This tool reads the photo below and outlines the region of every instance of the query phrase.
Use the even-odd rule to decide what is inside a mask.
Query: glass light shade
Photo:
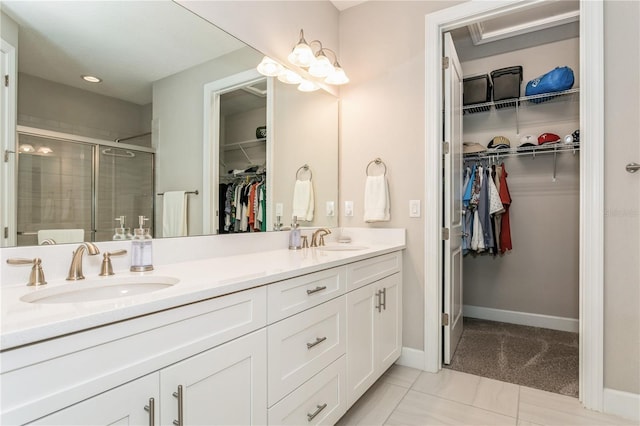
[[[270,58],[265,55],[260,63],[257,67],[258,72],[263,75],[271,77],[277,76],[282,70],[282,65]]]
[[[329,59],[323,54],[319,53],[315,60],[309,68],[309,74],[315,77],[322,78],[327,77],[334,69],[334,68]]]
[[[54,152],[52,150],[52,149],[46,146],[41,146],[43,147],[39,147],[37,151],[38,153],[47,154]]]
[[[319,86],[313,82],[306,80],[303,79],[298,87],[298,90],[305,92],[311,92],[319,89]]]
[[[314,55],[312,50],[309,45],[304,42],[300,42],[294,47],[292,51],[288,56],[288,61],[297,66],[304,67],[309,67],[314,60]]]
[[[19,147],[19,151],[24,153],[35,152],[35,148],[30,144],[21,144]]]
[[[340,66],[336,66],[333,72],[329,74],[325,80],[326,83],[336,85],[340,85],[348,83],[350,81],[343,69]]]
[[[302,77],[298,74],[291,70],[287,69],[283,69],[278,76],[278,80],[284,83],[289,84],[298,84],[302,81]]]

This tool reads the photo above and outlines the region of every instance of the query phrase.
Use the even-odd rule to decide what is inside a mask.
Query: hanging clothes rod
[[[193,191],[188,191],[184,192],[187,194],[191,194],[198,195],[199,193],[199,191],[197,190]],[[164,192],[160,193],[157,193],[158,196],[161,196],[165,194]]]

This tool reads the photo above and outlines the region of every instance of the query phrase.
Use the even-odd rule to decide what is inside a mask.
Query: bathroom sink
[[[331,251],[347,251],[364,250],[369,248],[365,246],[363,246],[349,244],[333,244],[329,245],[321,246],[317,247],[318,250]]]
[[[41,304],[64,303],[78,303],[117,298],[136,295],[158,291],[169,288],[179,282],[177,278],[162,276],[127,276],[125,277],[108,277],[77,281],[49,288],[39,289],[20,298],[24,302]]]

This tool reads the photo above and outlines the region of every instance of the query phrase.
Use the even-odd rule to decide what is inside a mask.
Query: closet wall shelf
[[[259,146],[266,142],[266,138],[262,138],[258,139],[250,139],[250,140],[228,143],[223,146],[225,151],[241,149],[242,147],[247,148],[254,146]]]
[[[463,107],[463,111],[465,111],[485,109],[487,111],[479,111],[473,113],[489,112],[490,107],[504,108],[511,107],[521,108],[525,107],[548,104],[550,102],[556,102],[560,101],[565,102],[575,100],[579,95],[579,88],[574,88],[565,91],[541,94],[539,95],[524,96],[517,98],[518,102],[515,102],[516,98],[498,101],[493,101],[469,105]],[[551,99],[545,101],[546,97]]]
[[[489,149],[483,152],[466,154],[463,155],[465,161],[479,159],[512,157],[521,156],[529,156],[534,157],[538,155],[555,154],[565,152],[577,153],[580,149],[580,143],[576,142],[568,144],[560,142],[553,144],[547,144],[536,146],[517,148]]]

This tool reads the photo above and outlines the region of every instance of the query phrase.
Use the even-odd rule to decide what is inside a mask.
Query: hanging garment
[[[462,222],[462,245],[463,255],[468,253],[471,248],[471,241],[473,217],[473,213],[470,209],[469,204],[471,190],[470,187],[472,185],[471,180],[472,172],[470,167],[466,167],[463,187],[463,199]],[[465,199],[467,192],[467,188],[469,193],[469,198]]]
[[[494,227],[495,233],[494,235],[497,249],[498,252],[500,252],[500,239],[501,225],[502,215],[504,212],[504,205],[503,207],[503,211],[495,214],[493,219],[494,223]],[[494,182],[498,191],[498,194],[500,194],[500,180],[502,173],[502,167],[498,165],[499,166],[494,166],[495,174],[494,178]]]
[[[508,174],[505,167],[504,163],[501,164],[502,173],[500,177],[500,195],[501,201],[504,207],[505,211],[502,215],[500,230],[500,252],[504,253],[509,250],[512,250],[512,245],[510,229],[509,212],[510,206],[512,201],[510,195],[507,184],[507,178]]]
[[[484,244],[484,248],[488,250],[494,248],[494,239],[492,230],[489,200],[489,185],[490,175],[488,169],[483,169],[481,177],[481,190],[478,207],[478,212],[483,232],[482,236]]]

